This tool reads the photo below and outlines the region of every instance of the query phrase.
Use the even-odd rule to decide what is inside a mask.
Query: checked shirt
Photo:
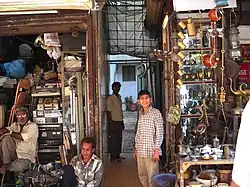
[[[103,167],[102,162],[97,156],[93,154],[91,158],[87,164],[84,164],[82,160],[81,155],[77,156],[76,156],[71,160],[70,165],[72,165],[75,171],[75,175],[77,176],[78,186],[76,187],[100,187],[103,175]]]
[[[154,149],[159,149],[159,153],[161,156],[162,152],[161,149],[161,145],[163,141],[164,130],[163,125],[163,119],[161,114],[159,110],[150,106],[146,112],[144,113],[142,109],[139,113],[139,117],[137,130],[135,138],[135,146],[137,154],[137,156],[144,157],[152,157],[154,153]]]

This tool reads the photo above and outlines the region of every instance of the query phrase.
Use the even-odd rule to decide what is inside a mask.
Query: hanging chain
[[[201,11],[199,11],[200,19],[199,23],[200,21],[200,35],[201,49],[200,56],[201,54],[201,58],[202,60],[203,52],[203,27],[202,20],[203,22],[202,18],[203,19]],[[204,90],[205,86],[205,82],[204,77],[205,79],[205,73],[204,66],[202,63],[202,87]]]
[[[222,46],[221,53],[222,57],[221,72],[221,80],[220,97],[220,103],[223,117],[226,124],[225,128],[224,129],[222,144],[226,143],[225,142],[226,136],[228,129],[227,124],[227,120],[224,109],[223,102],[225,102],[226,92],[224,86],[224,79],[225,63],[225,37],[224,33],[225,25],[225,18],[224,13],[221,9],[222,19]],[[230,14],[230,26],[231,24],[231,12]]]
[[[225,102],[225,98],[226,94],[224,86],[224,79],[225,63],[225,39],[224,32],[225,18],[224,13],[221,9],[222,19],[222,41],[221,58],[222,58],[221,63],[221,79],[220,96],[220,102],[222,106],[221,107],[223,106],[222,103]]]
[[[170,141],[171,161],[171,169],[175,167],[175,125],[171,124],[170,129],[170,133],[171,137]],[[172,61],[170,61],[170,63],[171,69],[170,67],[171,73],[171,81],[172,79],[171,88],[171,105],[174,106],[175,104],[175,81],[174,66],[174,62]]]

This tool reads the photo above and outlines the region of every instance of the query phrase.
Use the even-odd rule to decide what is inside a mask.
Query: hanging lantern
[[[229,5],[228,2],[228,0],[214,0],[216,5],[216,9],[217,8],[225,7]]]
[[[182,21],[181,20],[178,24],[181,29],[185,29],[186,28],[186,24]]]
[[[181,49],[185,49],[186,47],[186,45],[182,42],[178,42],[178,45]]]
[[[231,50],[230,48],[229,52],[230,50],[230,54],[229,54],[231,58],[238,57],[242,56],[241,55],[241,52],[239,44],[240,43],[239,40],[239,32],[238,28],[234,25],[231,25],[231,27],[229,33],[229,38],[231,46]]]
[[[177,83],[176,87],[180,89],[183,84],[182,80],[180,79],[179,79],[175,82]]]
[[[187,31],[188,35],[191,36],[195,36],[196,34],[195,24],[194,23],[192,18],[188,18]]]
[[[179,31],[177,35],[181,38],[180,39],[184,40],[185,38],[185,37],[184,33],[180,31],[180,33]]]

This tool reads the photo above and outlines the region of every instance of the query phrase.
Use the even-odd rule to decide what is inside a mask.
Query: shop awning
[[[90,0],[1,0],[0,3],[0,12],[6,12],[25,11],[44,10],[90,10],[92,7],[92,1]]]

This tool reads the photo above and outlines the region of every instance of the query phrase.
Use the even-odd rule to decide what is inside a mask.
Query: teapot
[[[212,148],[208,145],[204,146],[204,147],[200,149],[200,152],[203,154],[207,154],[211,155],[212,153]]]

